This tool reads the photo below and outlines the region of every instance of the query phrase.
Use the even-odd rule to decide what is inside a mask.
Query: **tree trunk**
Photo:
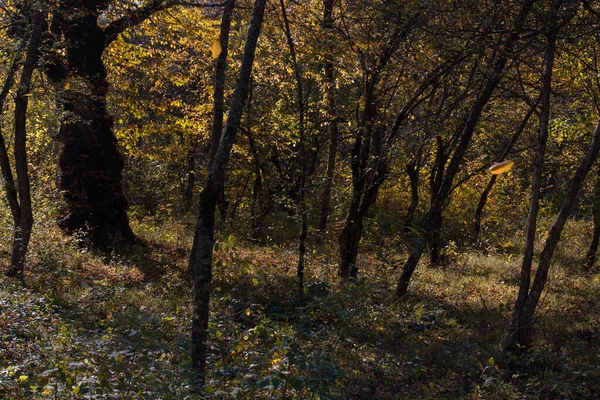
[[[206,370],[207,331],[209,316],[209,305],[212,275],[212,254],[214,242],[214,235],[215,210],[219,192],[224,183],[225,170],[236,135],[240,125],[242,113],[249,89],[249,84],[256,47],[263,19],[266,0],[256,0],[254,6],[238,79],[232,98],[226,123],[208,175],[207,183],[200,197],[200,204],[198,218],[190,260],[190,267],[194,272],[194,294],[192,328],[192,365],[198,374],[201,384],[205,384]]]
[[[337,122],[338,118],[337,112],[335,86],[335,72],[331,54],[327,54],[324,67],[325,77],[325,98],[329,121],[328,123],[329,143],[326,176],[321,197],[321,209],[318,229],[323,233],[326,231],[330,210],[331,195],[333,184],[338,143],[338,126]],[[323,0],[324,10],[323,23],[323,27],[326,31],[331,32],[333,28],[332,10],[336,0]]]
[[[594,227],[593,232],[592,240],[588,251],[586,257],[586,264],[584,268],[585,272],[589,272],[593,267],[595,263],[598,247],[600,240],[600,169],[599,167],[597,175],[592,202],[592,210]]]
[[[520,35],[528,15],[533,5],[537,0],[525,0],[514,24],[515,29],[510,33],[504,45],[500,50],[498,58],[492,65],[486,85],[476,100],[469,113],[455,150],[447,169],[440,188],[430,209],[425,218],[421,231],[421,236],[417,239],[403,268],[402,274],[398,282],[396,293],[400,297],[407,295],[408,284],[425,248],[426,239],[432,231],[437,228],[437,223],[441,221],[441,215],[445,204],[451,192],[453,181],[458,171],[480,118],[493,93],[501,80],[503,72],[513,48]]]
[[[473,231],[472,236],[472,243],[474,244],[478,243],[481,227],[481,220],[484,208],[487,202],[488,197],[491,191],[494,186],[497,179],[497,175],[493,175],[486,186],[481,195],[474,215]]]
[[[440,189],[444,175],[445,165],[447,161],[447,156],[445,153],[445,147],[441,136],[437,135],[436,138],[436,152],[435,163],[430,177],[431,189],[431,204],[433,205]],[[440,245],[441,237],[442,217],[441,212],[437,214],[435,224],[435,228],[431,230],[428,239],[428,243],[430,259],[430,265],[438,265],[440,261]]]
[[[302,73],[299,65],[286,11],[284,0],[280,0],[280,5],[284,23],[284,30],[286,37],[290,54],[296,82],[296,88],[297,96],[296,100],[298,112],[299,140],[299,152],[298,156],[300,167],[300,177],[298,199],[298,213],[300,218],[297,272],[297,277],[298,295],[301,300],[304,296],[304,277],[306,246],[307,232],[307,211],[305,198],[306,194],[307,167],[306,146],[306,135],[304,123],[304,101]]]
[[[113,121],[107,110],[106,101],[108,86],[102,55],[107,45],[105,33],[98,25],[98,14],[95,7],[61,5],[55,17],[65,40],[68,70],[62,74],[48,69],[47,74],[63,91],[60,102],[66,117],[62,122],[57,140],[63,144],[59,160],[59,190],[64,194],[65,204],[60,213],[59,226],[69,234],[81,233],[90,246],[105,250],[123,241],[128,242],[134,239],[127,217],[127,204],[121,184],[124,163],[118,151],[116,140],[112,133]]]
[[[12,172],[10,159],[3,134],[0,131],[0,169],[2,172],[2,177],[7,198],[13,219],[14,226],[18,226],[20,219],[20,210],[17,190]],[[4,109],[4,103],[14,83],[14,76],[19,68],[21,63],[22,53],[27,41],[24,37],[19,43],[18,47],[14,55],[14,58],[8,71],[4,85],[0,94],[0,114]]]
[[[64,195],[65,204],[59,215],[59,226],[69,234],[81,234],[88,246],[102,250],[111,248],[122,242],[130,242],[136,239],[128,224],[127,205],[122,186],[123,161],[113,134],[113,120],[107,111],[106,100],[109,86],[106,80],[106,71],[102,58],[104,50],[125,30],[142,22],[158,11],[175,5],[174,1],[150,1],[128,11],[120,18],[101,28],[98,21],[112,5],[108,0],[87,1],[73,0],[68,2],[57,2],[52,12],[52,19],[45,52],[53,48],[61,49],[46,53],[43,67],[48,77],[60,91],[58,102],[65,116],[56,139],[63,144],[59,160],[59,189]],[[52,42],[51,37],[62,42],[59,46]]]
[[[45,23],[44,14],[39,11],[32,11],[32,21],[31,34],[27,51],[15,100],[14,141],[14,149],[15,169],[17,178],[18,200],[18,215],[12,215],[15,221],[13,245],[10,268],[6,276],[22,278],[24,270],[25,260],[31,234],[33,219],[27,159],[26,138],[26,118],[32,74],[38,58],[37,53]]]
[[[550,2],[550,8],[548,18],[550,24],[547,35],[546,53],[544,62],[543,83],[541,94],[541,106],[540,125],[533,170],[530,209],[526,237],[526,243],[521,270],[519,291],[512,314],[504,344],[504,351],[517,352],[527,348],[531,345],[533,326],[533,314],[546,281],[549,266],[553,252],[558,241],[567,218],[575,202],[575,198],[600,148],[600,123],[597,127],[591,146],[576,173],[571,183],[556,220],[552,227],[541,255],[533,287],[530,288],[532,264],[542,177],[542,173],[549,130],[553,69],[559,25],[557,20],[558,12],[561,2]],[[573,16],[573,12],[565,17],[565,23]]]
[[[600,120],[596,126],[589,149],[577,170],[570,184],[555,221],[550,230],[540,257],[539,263],[531,289],[526,291],[525,299],[515,305],[504,345],[504,351],[518,352],[531,347],[535,311],[547,281],[551,260],[567,220],[575,205],[580,190],[589,171],[596,160],[600,151]]]
[[[414,215],[418,206],[419,200],[419,168],[418,163],[410,163],[406,165],[405,170],[409,178],[411,193],[411,202],[408,209],[407,214],[405,218],[405,230],[408,232],[411,228]]]
[[[344,279],[356,277],[358,272],[356,264],[360,239],[362,234],[363,216],[359,213],[360,201],[360,197],[356,194],[352,200],[346,221],[339,239],[340,264],[339,276]]]

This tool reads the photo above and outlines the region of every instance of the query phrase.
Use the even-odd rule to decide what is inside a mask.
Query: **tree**
[[[15,183],[11,169],[8,153],[3,136],[0,133],[0,165],[2,172],[7,196],[10,206],[14,223],[14,234],[10,268],[6,276],[22,278],[24,270],[25,260],[31,234],[33,219],[28,168],[26,144],[27,140],[26,121],[32,75],[38,58],[38,48],[40,44],[45,23],[44,15],[40,10],[41,5],[34,2],[20,8],[20,18],[26,21],[30,32],[28,40],[24,39],[22,43],[28,42],[25,58],[15,99],[14,140],[14,155],[17,184]],[[0,110],[4,109],[3,104],[12,85],[13,77],[20,63],[21,51],[20,44],[10,69],[5,83],[0,94]]]
[[[565,0],[554,0],[549,4],[548,17],[549,24],[546,35],[546,51],[544,63],[543,82],[541,93],[541,111],[538,137],[532,176],[530,209],[528,219],[525,247],[521,269],[518,294],[512,314],[504,345],[504,350],[516,352],[521,349],[530,347],[532,342],[533,322],[533,316],[546,282],[551,260],[559,240],[566,221],[574,206],[579,191],[600,150],[600,122],[597,126],[589,149],[572,179],[560,210],[550,231],[541,254],[533,284],[531,284],[531,274],[541,190],[542,173],[548,139],[554,64],[555,62],[558,36],[560,31],[573,17],[576,11],[576,2]],[[559,12],[564,5],[564,16]]]
[[[219,144],[209,170],[207,180],[201,195],[193,246],[190,257],[190,267],[194,272],[194,291],[192,333],[192,360],[193,368],[197,371],[201,384],[205,383],[206,367],[207,332],[209,315],[209,306],[212,276],[212,255],[214,240],[215,210],[219,193],[224,184],[225,172],[231,150],[238,130],[240,126],[242,114],[249,90],[249,85],[255,53],[264,15],[266,0],[256,0],[254,6],[238,80],[231,101],[226,123],[220,138]]]
[[[59,90],[60,96],[57,100],[64,114],[59,132],[56,138],[63,145],[59,160],[60,175],[59,189],[64,195],[65,204],[60,213],[58,224],[68,234],[81,232],[90,246],[102,249],[110,248],[119,243],[133,240],[134,236],[129,226],[126,201],[121,183],[123,163],[113,132],[113,119],[107,110],[106,99],[109,88],[106,69],[102,57],[107,47],[126,29],[142,22],[160,10],[172,6],[175,2],[168,0],[151,0],[143,2],[136,9],[130,9],[110,20],[111,13],[120,9],[107,0],[97,1],[69,0],[57,4],[53,10],[50,26],[50,34],[45,40],[44,68],[46,74]]]
[[[423,23],[424,17],[421,9],[413,10],[407,17],[398,6],[385,3],[377,12],[390,24],[389,31],[379,33],[385,39],[378,49],[379,54],[375,55],[364,52],[359,48],[357,50],[363,71],[363,88],[358,126],[354,130],[351,154],[352,184],[352,195],[348,212],[344,226],[338,240],[340,259],[340,268],[339,273],[342,278],[356,277],[358,270],[356,262],[360,240],[362,235],[364,219],[377,198],[378,191],[385,179],[388,168],[386,158],[388,149],[384,143],[391,143],[401,123],[408,115],[408,110],[405,106],[400,112],[393,125],[386,133],[386,126],[381,122],[379,105],[383,102],[377,97],[379,86],[386,68],[401,45],[418,26]],[[417,98],[413,98],[406,103],[412,107]]]
[[[475,101],[465,115],[465,122],[458,138],[455,150],[445,171],[440,187],[432,204],[424,219],[420,232],[420,236],[415,242],[407,260],[404,265],[402,273],[397,285],[396,293],[400,298],[407,294],[409,282],[426,246],[427,239],[431,233],[441,228],[443,208],[452,190],[454,179],[459,169],[485,107],[499,84],[510,56],[523,30],[532,7],[536,0],[524,0],[515,18],[511,30],[494,58],[489,62],[487,78]]]
[[[334,57],[333,52],[330,48],[332,39],[331,34],[334,28],[333,19],[333,10],[338,0],[323,0],[324,9],[322,27],[329,35],[327,44],[328,50],[324,61],[325,95],[327,109],[329,142],[325,181],[321,198],[321,211],[318,228],[322,232],[326,231],[330,210],[331,194],[335,170],[338,142],[338,121],[339,117],[336,102],[336,89],[335,68],[332,58]]]

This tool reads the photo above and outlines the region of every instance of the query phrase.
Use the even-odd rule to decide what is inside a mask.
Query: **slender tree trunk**
[[[14,144],[15,172],[16,170],[19,208],[18,219],[13,215],[16,222],[11,259],[11,266],[6,276],[22,278],[24,270],[25,260],[31,234],[33,219],[27,159],[26,138],[26,118],[32,74],[37,60],[37,54],[45,22],[43,13],[39,11],[34,11],[32,17],[32,29],[27,52],[23,67],[15,101]]]
[[[432,230],[439,229],[437,225],[441,220],[441,216],[444,205],[451,193],[453,181],[458,171],[475,130],[484,109],[502,78],[502,74],[514,46],[519,37],[531,8],[537,0],[525,0],[514,24],[515,29],[510,33],[504,45],[500,50],[498,58],[492,66],[486,85],[469,112],[467,120],[456,148],[447,169],[442,183],[434,202],[426,216],[421,231],[421,237],[417,239],[405,264],[397,286],[396,294],[400,297],[406,296],[409,282],[415,270],[425,248],[427,238]]]
[[[488,183],[485,188],[481,194],[474,216],[473,228],[472,237],[472,243],[474,244],[478,243],[481,227],[481,220],[483,213],[484,208],[487,202],[487,200],[491,191],[494,186],[497,179],[497,175],[493,175],[490,179]]]
[[[300,220],[297,273],[298,295],[300,299],[303,299],[304,293],[304,277],[306,246],[307,232],[307,211],[305,198],[306,194],[307,165],[306,148],[306,136],[304,118],[304,101],[302,73],[299,65],[286,11],[284,0],[280,0],[280,3],[284,25],[284,29],[289,49],[296,82],[298,118],[299,134],[299,151],[298,158],[300,165],[300,175],[298,199],[298,212]]]
[[[335,71],[332,59],[332,55],[329,51],[326,56],[324,68],[325,76],[325,98],[329,121],[328,123],[329,143],[325,182],[321,198],[321,210],[319,224],[319,229],[323,234],[326,230],[330,212],[330,206],[338,143],[338,115],[336,103],[335,82]],[[323,0],[324,10],[323,23],[323,27],[326,31],[331,32],[333,28],[333,21],[332,14],[333,8],[337,0]]]
[[[224,104],[224,93],[226,76],[229,36],[232,15],[235,6],[236,0],[229,0],[225,3],[220,30],[220,40],[221,51],[217,59],[215,69],[214,107],[213,116],[213,124],[211,142],[209,153],[209,168],[212,163],[218,147],[223,128]],[[225,185],[223,185],[219,194],[217,202],[219,209],[219,213],[223,222],[227,219],[227,203],[225,193]]]
[[[472,243],[475,244],[479,241],[479,237],[481,228],[481,220],[483,213],[483,211],[490,193],[493,188],[498,177],[497,175],[493,175],[481,195],[475,212],[474,219],[472,237]],[[504,161],[507,157],[525,129],[529,120],[537,107],[540,99],[538,99],[530,109],[522,121],[517,130],[513,135],[500,157],[495,161],[499,162]]]
[[[528,348],[532,345],[533,322],[534,313],[547,280],[550,263],[555,249],[567,219],[575,204],[577,196],[586,176],[597,157],[600,150],[600,122],[597,124],[590,147],[575,174],[571,182],[556,219],[550,231],[541,254],[533,285],[530,285],[535,234],[541,183],[541,179],[548,133],[548,124],[550,117],[550,99],[552,88],[552,76],[559,26],[564,26],[575,15],[575,7],[570,3],[562,21],[558,22],[559,9],[564,2],[560,0],[550,2],[550,8],[548,18],[550,24],[547,35],[547,46],[544,64],[543,85],[541,95],[542,110],[540,120],[540,128],[533,171],[531,203],[528,224],[526,246],[521,271],[519,292],[513,310],[504,345],[504,351],[517,352]]]
[[[431,204],[433,205],[440,189],[444,175],[445,166],[447,159],[445,148],[442,138],[439,134],[436,138],[436,152],[435,163],[431,175]],[[429,234],[428,241],[430,260],[430,265],[437,265],[440,261],[440,243],[441,239],[442,217],[441,213],[436,214],[435,227]]]
[[[556,48],[557,33],[555,25],[547,38],[546,54],[544,63],[543,84],[541,95],[541,110],[539,131],[533,168],[531,195],[525,246],[521,269],[519,290],[505,343],[505,350],[515,351],[517,345],[525,342],[525,338],[531,336],[532,327],[523,325],[522,321],[527,323],[527,312],[523,309],[529,296],[532,264],[537,225],[537,218],[538,214],[543,167],[549,131],[550,108],[553,70]],[[551,5],[551,21],[555,24],[556,9]]]
[[[3,134],[0,131],[0,167],[4,184],[5,191],[13,219],[14,226],[18,225],[21,218],[17,190],[11,167],[11,164]],[[14,76],[19,68],[21,61],[22,53],[27,41],[26,39],[22,39],[14,55],[13,61],[7,73],[7,77],[0,93],[0,114],[4,109],[4,103],[14,83]]]
[[[207,333],[209,315],[209,305],[212,275],[212,255],[214,240],[215,209],[219,192],[224,183],[225,175],[225,170],[240,122],[249,89],[249,84],[256,47],[262,24],[266,0],[256,0],[254,6],[238,79],[231,101],[227,121],[211,166],[208,175],[206,185],[200,197],[200,204],[197,223],[192,251],[190,257],[190,269],[194,269],[194,294],[192,328],[192,365],[197,372],[201,384],[205,384],[206,368]]]
[[[219,147],[223,129],[224,105],[224,96],[227,62],[229,35],[232,16],[236,0],[227,0],[223,11],[219,41],[221,47],[221,51],[218,56],[215,65],[215,73],[214,82],[215,86],[213,96],[214,107],[213,112],[213,121],[209,151],[209,156],[208,171],[212,169],[214,159]],[[226,209],[224,205],[225,199],[223,182],[216,197],[216,204],[218,204],[222,219],[225,220],[226,216]],[[190,261],[187,273],[187,278],[192,279],[195,273],[195,262]],[[195,235],[194,239],[193,248],[200,245],[195,242],[199,235]],[[212,226],[214,226],[214,217],[213,215]],[[194,257],[194,250],[191,256]]]
[[[229,35],[231,23],[231,19],[235,5],[236,0],[227,0],[224,6],[220,28],[220,34],[219,39],[221,50],[215,62],[214,89],[213,98],[214,100],[212,133],[209,154],[209,169],[213,161],[219,145],[223,128],[224,108],[224,96],[227,65]]]
[[[594,195],[592,201],[592,210],[594,227],[593,232],[592,240],[588,251],[586,256],[586,260],[585,271],[588,272],[592,269],[595,263],[598,247],[600,240],[600,167],[598,170],[596,182],[594,190]]]
[[[547,281],[551,260],[567,220],[577,201],[579,192],[589,171],[596,160],[600,151],[600,120],[596,126],[591,144],[585,156],[577,170],[570,184],[555,221],[550,230],[540,257],[539,263],[531,289],[528,288],[525,298],[521,303],[517,303],[514,308],[509,328],[504,345],[504,351],[518,352],[531,347],[535,311]]]
[[[405,226],[407,233],[411,228],[414,215],[418,206],[419,200],[419,169],[418,162],[406,164],[405,170],[409,178],[411,193],[411,201],[405,219]]]
[[[184,202],[186,211],[192,207],[194,190],[196,183],[197,178],[196,163],[196,157],[198,149],[198,144],[194,143],[189,150],[186,158],[187,164],[187,172],[185,188],[184,195]]]

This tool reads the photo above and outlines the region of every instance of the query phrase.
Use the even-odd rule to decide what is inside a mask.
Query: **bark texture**
[[[5,182],[14,222],[13,244],[10,265],[7,276],[22,278],[24,270],[26,256],[32,229],[33,219],[27,159],[26,140],[27,142],[26,119],[32,75],[38,56],[38,51],[45,22],[43,13],[32,8],[31,13],[27,16],[31,17],[31,32],[15,100],[14,121],[14,149],[15,169],[17,181],[16,194],[9,162],[5,158],[6,148],[2,140],[2,163],[3,174],[11,180]],[[18,195],[18,204],[15,204],[15,195]]]
[[[65,203],[59,215],[59,226],[68,234],[81,234],[88,246],[100,249],[109,249],[121,243],[135,240],[130,228],[127,215],[127,205],[122,186],[122,172],[124,164],[113,133],[113,120],[107,109],[106,99],[109,87],[102,56],[107,46],[129,27],[140,23],[156,12],[172,5],[172,1],[151,0],[104,27],[99,26],[99,19],[103,11],[111,7],[111,3],[106,0],[95,1],[70,0],[57,3],[53,10],[44,68],[47,75],[61,92],[58,102],[64,114],[59,133],[55,138],[63,145],[59,159],[59,190],[63,193]],[[49,51],[57,41],[64,47],[64,53]]]
[[[207,333],[209,314],[209,308],[212,274],[212,255],[214,239],[215,210],[219,193],[224,183],[225,170],[236,135],[240,125],[242,114],[249,90],[249,84],[256,47],[262,24],[266,0],[256,0],[254,6],[238,80],[231,101],[227,120],[219,144],[209,171],[206,184],[200,196],[200,204],[192,251],[190,258],[190,269],[194,269],[194,294],[192,328],[192,364],[198,375],[201,384],[205,383],[206,369]]]
[[[596,160],[600,151],[600,121],[596,126],[591,144],[585,156],[572,179],[558,214],[550,230],[539,259],[538,267],[531,288],[527,287],[524,298],[516,303],[512,314],[508,332],[505,339],[504,351],[517,352],[530,348],[533,342],[533,331],[535,311],[547,281],[552,257],[559,241],[566,222],[576,203],[579,192],[589,171]],[[519,293],[526,290],[521,287]]]

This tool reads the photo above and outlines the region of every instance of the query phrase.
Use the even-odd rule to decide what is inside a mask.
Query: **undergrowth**
[[[369,251],[360,257],[361,278],[351,283],[342,283],[336,278],[335,249],[332,244],[313,245],[308,259],[306,302],[297,302],[295,279],[296,252],[292,245],[254,246],[222,231],[215,252],[214,288],[211,306],[208,382],[203,392],[198,391],[189,360],[192,286],[184,279],[191,238],[191,226],[165,221],[160,227],[148,219],[137,222],[134,227],[144,243],[111,255],[96,254],[78,247],[76,241],[64,239],[51,222],[36,226],[24,286],[0,277],[0,398],[13,399],[134,399],[269,398],[292,399],[395,399],[482,398],[486,399],[533,398],[593,398],[600,390],[599,275],[583,275],[574,261],[573,245],[584,241],[585,229],[573,222],[568,231],[569,244],[561,249],[537,317],[535,350],[520,357],[507,356],[499,349],[517,291],[520,258],[505,252],[459,252],[454,248],[447,249],[448,263],[443,267],[432,267],[423,262],[417,270],[408,299],[398,300],[393,293],[403,253]],[[0,264],[7,266],[9,241],[0,242]]]

